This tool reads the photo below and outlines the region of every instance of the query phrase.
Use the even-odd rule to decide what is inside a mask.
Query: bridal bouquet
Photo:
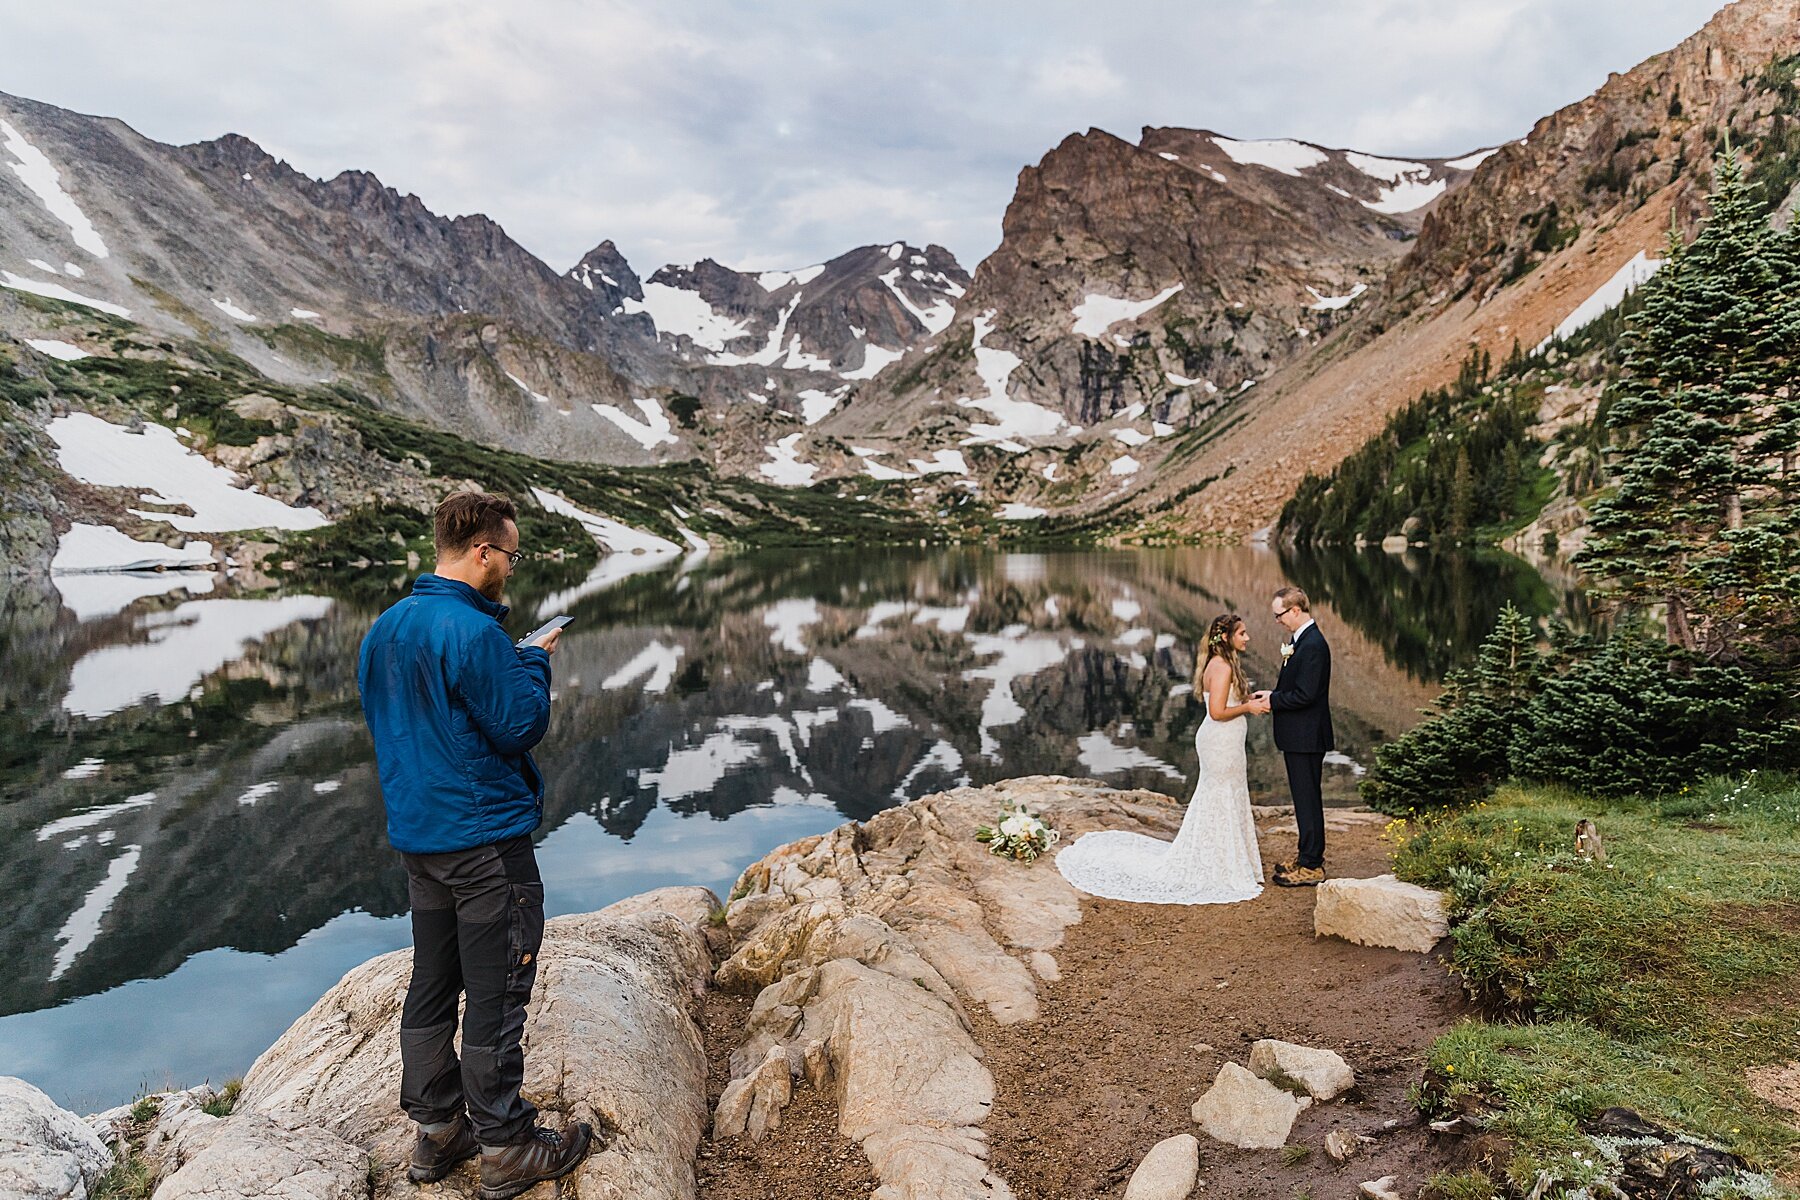
[[[987,843],[991,853],[1031,863],[1059,840],[1059,832],[1020,803],[1010,808],[1003,808],[996,826],[980,826],[975,833],[976,840]]]

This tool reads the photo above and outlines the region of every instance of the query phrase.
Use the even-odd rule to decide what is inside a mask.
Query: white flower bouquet
[[[976,840],[987,843],[990,853],[1026,862],[1032,862],[1057,842],[1060,836],[1059,832],[1021,803],[1002,810],[996,825],[979,827],[975,834]]]

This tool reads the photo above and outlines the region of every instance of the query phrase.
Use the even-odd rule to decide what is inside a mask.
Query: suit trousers
[[[1325,833],[1322,800],[1323,753],[1284,752],[1284,757],[1290,792],[1293,802],[1298,833],[1297,864],[1302,867],[1322,867],[1325,848]]]
[[[408,870],[414,940],[413,969],[403,1009],[400,1034],[402,1058],[401,1107],[420,1125],[451,1121],[466,1111],[480,1143],[498,1147],[530,1136],[538,1110],[520,1094],[523,1077],[522,1035],[544,930],[544,891],[529,836],[522,836],[491,845],[442,854],[402,855]],[[460,1059],[454,1043],[459,995],[465,998]]]

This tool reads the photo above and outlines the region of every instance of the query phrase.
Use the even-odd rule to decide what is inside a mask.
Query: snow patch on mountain
[[[213,532],[262,528],[309,530],[330,524],[316,508],[292,506],[242,485],[239,476],[182,445],[172,429],[147,421],[139,434],[86,413],[77,412],[52,420],[45,429],[56,445],[60,468],[77,480],[97,486],[141,489],[140,501],[171,508],[188,507],[193,516],[145,509],[127,510],[146,520],[163,521],[184,532]]]
[[[235,320],[246,323],[254,323],[258,321],[258,317],[236,305],[228,296],[224,301],[215,299],[211,302],[218,309]]]
[[[1483,162],[1497,153],[1499,148],[1498,147],[1480,151],[1459,159],[1448,161],[1445,165],[1451,168],[1462,170],[1473,170]]]
[[[770,271],[761,273],[757,277],[758,284],[766,291],[773,292],[791,284],[805,285],[820,275],[825,269],[823,263],[793,271]]]
[[[1327,155],[1317,148],[1300,142],[1284,139],[1252,141],[1238,141],[1220,136],[1210,138],[1229,158],[1241,165],[1259,165],[1297,178],[1302,170],[1317,166],[1327,161]]]
[[[899,301],[925,328],[933,337],[947,328],[954,317],[954,305],[946,300],[938,300],[928,309],[922,309],[904,294],[897,285],[901,270],[898,266],[879,277]]]
[[[869,342],[864,348],[864,362],[857,370],[840,373],[845,380],[865,380],[873,378],[888,366],[904,357],[905,350],[889,350]]]
[[[0,286],[78,305],[124,318],[130,318],[131,310],[119,305],[77,293],[59,284],[43,282],[20,276],[9,270],[0,270]]]
[[[970,425],[968,444],[990,441],[1011,440],[1022,437],[1042,437],[1055,435],[1066,424],[1060,413],[1029,401],[1010,399],[1006,393],[1008,378],[1021,362],[1019,356],[1009,351],[986,347],[982,344],[993,328],[993,310],[988,310],[975,318],[972,344],[979,376],[987,390],[987,396],[978,398],[964,397],[957,400],[958,406],[977,408],[989,413],[995,420],[994,424],[976,423]]]
[[[681,554],[681,545],[660,536],[584,510],[557,494],[533,485],[531,491],[538,504],[548,512],[573,518],[609,553],[645,553],[660,556]]]
[[[780,314],[775,329],[771,331],[767,345],[761,351],[748,355],[725,352],[710,355],[708,361],[714,365],[733,366],[745,365],[774,366],[783,355],[783,343],[788,322],[801,300],[801,295],[797,292]],[[768,389],[773,389],[775,385],[772,379],[767,384]]]
[[[622,298],[621,308],[628,313],[648,312],[659,333],[688,336],[695,344],[709,350],[722,351],[726,343],[748,332],[744,325],[715,310],[696,292],[653,281],[643,285],[644,298],[641,302],[628,296]]]
[[[661,444],[676,444],[679,440],[673,432],[671,423],[664,413],[658,399],[634,399],[634,403],[645,415],[645,420],[639,420],[613,405],[596,403],[590,406],[597,414],[613,423],[645,449],[650,450]]]
[[[1367,284],[1357,283],[1349,293],[1339,296],[1329,296],[1308,285],[1306,290],[1315,298],[1315,303],[1309,306],[1313,311],[1328,311],[1341,309],[1347,306],[1367,291]]]
[[[25,339],[25,344],[35,350],[49,357],[62,361],[76,361],[89,357],[88,353],[68,342],[50,339]]]
[[[1074,321],[1072,332],[1090,337],[1100,336],[1116,323],[1137,318],[1154,309],[1182,290],[1185,284],[1177,282],[1147,300],[1135,301],[1089,293],[1072,311]]]
[[[804,433],[795,433],[782,438],[774,445],[764,447],[774,461],[760,465],[761,474],[779,486],[804,487],[811,484],[819,468],[815,465],[802,462],[798,456],[798,443],[804,437]]]
[[[155,542],[139,541],[110,526],[76,523],[58,539],[58,547],[51,564],[52,575],[94,572],[117,572],[210,567],[214,560],[212,544],[202,541],[189,541],[180,549]]]
[[[0,148],[4,148],[14,161],[7,164],[28,190],[36,196],[50,213],[69,228],[71,237],[77,246],[98,258],[107,258],[109,253],[104,241],[83,211],[61,186],[60,171],[9,122],[0,119]]]
[[[839,396],[816,389],[806,389],[798,393],[802,408],[802,417],[805,424],[809,426],[816,424],[827,416],[837,407]]]
[[[549,403],[549,397],[532,389],[525,381],[510,372],[504,372],[508,379],[529,395],[535,401],[541,403]]]
[[[961,450],[936,450],[930,460],[912,459],[908,463],[921,475],[939,474],[943,473],[969,475],[969,469]]]
[[[1448,181],[1443,179],[1406,179],[1392,186],[1382,188],[1378,199],[1374,201],[1359,201],[1368,209],[1384,214],[1395,215],[1410,212],[1428,205],[1444,194],[1448,187]]]
[[[1667,260],[1650,259],[1645,251],[1640,251],[1563,320],[1544,341],[1534,348],[1533,353],[1541,352],[1552,343],[1566,338],[1618,305],[1630,292],[1651,278]]]

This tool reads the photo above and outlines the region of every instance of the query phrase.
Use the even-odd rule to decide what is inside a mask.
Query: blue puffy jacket
[[[532,832],[542,819],[543,780],[529,753],[548,729],[551,672],[548,653],[536,646],[518,650],[499,625],[509,610],[466,584],[427,573],[416,579],[410,596],[383,612],[361,644],[358,675],[363,710],[373,737],[391,844],[404,853],[427,854],[469,849]]]

